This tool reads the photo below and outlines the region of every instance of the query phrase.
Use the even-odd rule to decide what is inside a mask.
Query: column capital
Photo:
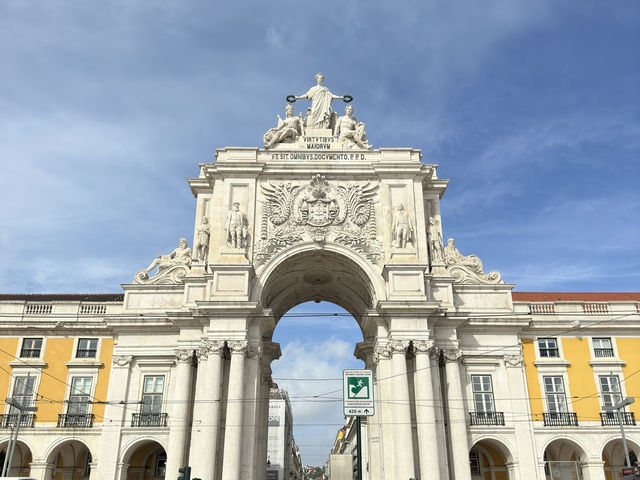
[[[247,354],[249,343],[247,340],[231,340],[227,342],[227,346],[229,350],[232,355],[241,355],[245,356]]]
[[[390,359],[393,350],[389,343],[385,341],[383,342],[379,341],[374,345],[373,356],[373,360],[376,364],[381,360],[386,360]]]
[[[127,366],[131,363],[133,356],[131,355],[114,355],[112,359],[113,364],[116,366],[123,367]]]
[[[412,342],[415,355],[422,354],[432,355],[435,349],[433,340],[415,340]]]
[[[447,349],[443,349],[443,354],[445,358],[446,361],[451,362],[457,362],[462,356],[462,352],[460,349],[456,348],[445,348]]]
[[[524,358],[522,354],[505,354],[503,357],[505,364],[506,367],[518,367],[522,365],[523,364],[523,360]]]
[[[404,340],[394,339],[389,342],[392,350],[392,355],[399,354],[405,355],[411,343],[410,340]]]
[[[176,349],[175,352],[175,356],[178,363],[188,363],[192,361],[194,349],[183,348],[181,349]]]
[[[196,348],[196,355],[199,362],[206,360],[209,356],[218,355],[222,355],[224,350],[225,342],[221,340],[204,339],[200,347]]]

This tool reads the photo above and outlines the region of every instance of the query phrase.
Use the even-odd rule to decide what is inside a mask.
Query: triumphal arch
[[[440,202],[449,181],[437,177],[437,165],[425,162],[418,148],[376,148],[376,139],[368,139],[364,122],[356,118],[357,98],[330,92],[319,73],[315,85],[302,95],[282,95],[285,115],[263,134],[264,147],[229,147],[217,149],[215,162],[199,164],[199,176],[188,181],[196,200],[193,240],[181,238],[175,251],[157,257],[126,286],[123,313],[108,320],[117,333],[111,383],[127,388],[136,361],[139,369],[150,368],[169,351],[172,356],[167,472],[170,476],[188,462],[194,476],[209,480],[265,479],[270,363],[280,355],[279,345],[270,340],[277,322],[287,310],[304,301],[329,301],[344,307],[357,320],[365,340],[356,346],[355,355],[375,372],[376,415],[369,420],[370,479],[445,478],[449,469],[459,479],[469,478],[468,440],[459,359],[461,355],[457,327],[468,322],[470,310],[509,311],[511,285],[505,285],[497,272],[486,273],[478,256],[460,254],[451,239],[443,244]],[[115,451],[126,451],[126,434],[118,425],[104,427],[103,435],[112,437]],[[104,453],[100,463],[105,478],[115,478],[110,469],[123,469],[122,460]],[[123,413],[114,405],[105,415],[116,418]],[[115,399],[127,396],[116,388],[109,394]],[[447,460],[446,451],[460,452]],[[445,410],[449,428],[444,430]]]

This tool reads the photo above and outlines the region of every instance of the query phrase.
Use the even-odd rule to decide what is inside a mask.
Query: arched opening
[[[484,439],[475,443],[472,448],[469,455],[471,475],[472,480],[509,480],[507,464],[510,463],[511,456],[507,448],[500,442],[490,439]]]
[[[124,456],[124,463],[128,464],[125,480],[161,480],[165,479],[167,455],[165,450],[158,442],[151,440],[147,440],[135,444]]]
[[[272,313],[274,321],[271,328],[263,332],[263,336],[281,345],[282,356],[270,364],[274,381],[270,393],[267,471],[279,478],[296,478],[295,457],[294,450],[297,445],[304,464],[322,467],[327,461],[338,432],[346,423],[342,409],[342,369],[365,368],[365,363],[354,356],[357,343],[374,339],[376,322],[372,315],[377,297],[371,277],[355,260],[337,252],[322,250],[312,250],[295,254],[285,259],[269,272],[261,292],[261,305]],[[295,423],[293,431],[289,430],[288,419],[284,413],[287,408],[291,409]],[[366,433],[366,418],[362,430]],[[274,447],[275,441],[283,445]],[[284,449],[290,452],[283,456]]]
[[[52,473],[51,478],[55,480],[87,480],[90,478],[92,457],[90,452],[86,445],[76,440],[70,440],[62,443],[55,448],[48,456],[47,462]]]
[[[9,471],[8,471],[7,476],[28,476],[30,473],[30,466],[32,459],[32,455],[29,447],[24,443],[18,440],[15,447]],[[0,472],[4,469],[5,462],[8,461],[8,442],[4,442],[0,447]]]
[[[582,480],[582,464],[587,462],[587,456],[583,449],[576,443],[567,439],[557,439],[548,444],[544,451],[545,471],[545,475],[548,480]]]
[[[602,453],[602,459],[604,463],[605,478],[608,480],[612,480],[620,478],[622,468],[627,465],[622,439],[618,438],[610,441],[604,446]],[[629,456],[632,465],[634,466],[640,456],[640,447],[635,443],[627,439],[627,444]]]

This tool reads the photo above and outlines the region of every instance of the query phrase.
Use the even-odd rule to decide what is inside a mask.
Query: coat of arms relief
[[[315,174],[307,184],[301,184],[268,182],[261,185],[262,193],[264,197],[259,239],[256,243],[254,264],[258,266],[267,262],[276,254],[290,246],[307,241],[314,241],[320,244],[332,242],[346,246],[356,251],[373,263],[377,263],[383,256],[382,244],[377,238],[375,207],[375,196],[379,185],[370,183],[360,184],[334,184],[329,182],[323,174]]]

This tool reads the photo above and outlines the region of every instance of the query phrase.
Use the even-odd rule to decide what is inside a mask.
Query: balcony
[[[16,424],[18,420],[18,414],[0,414],[0,428],[13,428]],[[35,416],[34,414],[22,414],[20,421],[20,427],[33,427]]]
[[[548,413],[543,413],[544,422],[544,426],[578,426],[577,414],[574,412],[550,412]]]
[[[487,411],[485,412],[469,412],[470,418],[470,426],[504,426],[504,416],[503,412],[497,412]]]
[[[615,426],[619,425],[619,418],[616,412],[610,411],[600,413],[601,423],[602,426]],[[635,426],[636,424],[635,416],[633,412],[620,412],[621,417],[622,419],[623,425]]]
[[[594,348],[594,357],[599,358],[614,357],[614,353],[613,348]]]
[[[58,414],[58,420],[57,427],[62,428],[92,428],[93,424],[94,416],[93,414]]]
[[[167,427],[167,423],[168,413],[132,413],[131,427]]]

